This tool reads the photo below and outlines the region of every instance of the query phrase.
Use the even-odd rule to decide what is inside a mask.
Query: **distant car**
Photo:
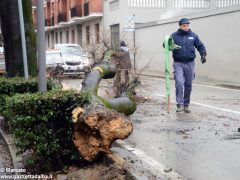
[[[79,45],[75,44],[57,44],[52,47],[55,49],[60,49],[62,57],[64,61],[64,65],[62,66],[64,69],[64,74],[68,75],[75,74],[83,74],[91,70],[91,63],[87,55],[84,51]]]
[[[63,66],[65,62],[64,61],[62,57],[61,52],[60,50],[47,50],[46,53],[46,66],[47,70],[55,70],[58,74],[62,74],[64,73],[64,69]]]
[[[4,48],[2,47],[0,47],[0,54],[4,54]]]

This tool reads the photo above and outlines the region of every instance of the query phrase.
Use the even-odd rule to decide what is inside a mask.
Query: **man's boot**
[[[184,106],[184,112],[186,113],[190,113],[191,111],[189,108],[189,106]]]
[[[177,112],[183,112],[184,109],[183,106],[178,104],[177,107],[176,113]]]

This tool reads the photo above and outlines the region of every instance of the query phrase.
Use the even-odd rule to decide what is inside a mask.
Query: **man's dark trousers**
[[[193,61],[185,63],[178,62],[174,62],[173,64],[174,72],[175,85],[176,91],[176,100],[178,105],[188,106],[190,103],[190,98],[192,87],[192,82],[194,79],[195,74],[194,73],[195,66],[195,62]]]

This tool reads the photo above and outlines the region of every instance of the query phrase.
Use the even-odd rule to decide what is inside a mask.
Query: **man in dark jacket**
[[[196,58],[195,49],[195,48],[199,51],[201,58],[202,63],[206,63],[206,51],[205,47],[197,35],[189,29],[189,25],[190,23],[188,19],[186,18],[182,18],[179,22],[179,29],[171,35],[175,43],[182,47],[179,49],[175,49],[171,52],[173,52],[173,57],[174,61],[173,65],[174,71],[174,75],[176,91],[177,111],[177,112],[181,112],[183,111],[187,113],[190,113],[189,105],[190,103],[190,97],[192,89],[192,82],[194,79],[195,74],[194,73],[195,64],[194,59]]]

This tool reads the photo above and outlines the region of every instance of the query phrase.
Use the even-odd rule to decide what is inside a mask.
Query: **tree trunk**
[[[36,50],[37,46],[36,41],[36,37],[35,28],[33,23],[32,8],[32,0],[24,0],[22,1],[23,7],[23,11],[24,21],[25,31],[26,41],[27,53],[28,65],[29,75],[33,76],[37,76],[37,61]]]
[[[18,7],[18,0],[1,0],[0,5],[0,10],[1,26],[4,44],[5,54],[5,60],[6,72],[9,77],[22,76],[24,75],[23,62],[22,48],[21,41],[20,27]],[[36,47],[36,37],[33,26],[32,17],[32,13],[31,0],[24,0],[23,3],[24,17],[26,37],[27,50],[28,60],[29,70],[30,68],[29,75],[36,75]]]
[[[93,69],[93,71],[89,73],[83,83],[81,92],[89,92],[91,96],[92,100],[91,105],[83,109],[79,107],[73,110],[73,120],[75,124],[75,128],[73,137],[73,141],[77,148],[82,158],[89,161],[93,161],[97,156],[100,152],[108,153],[111,145],[115,140],[120,139],[125,139],[132,133],[133,129],[132,123],[128,121],[125,115],[129,115],[133,113],[136,109],[136,103],[132,100],[131,96],[131,92],[127,92],[121,95],[121,97],[109,100],[102,98],[97,95],[98,86],[102,78],[113,78],[115,74],[116,70],[114,66],[108,63],[104,63],[99,65]]]
[[[18,10],[18,5],[17,0],[1,0],[0,6],[1,18],[1,25],[4,43],[5,57],[5,63],[7,75],[10,77],[19,76],[23,76],[23,65],[21,47],[21,43],[20,28]]]

